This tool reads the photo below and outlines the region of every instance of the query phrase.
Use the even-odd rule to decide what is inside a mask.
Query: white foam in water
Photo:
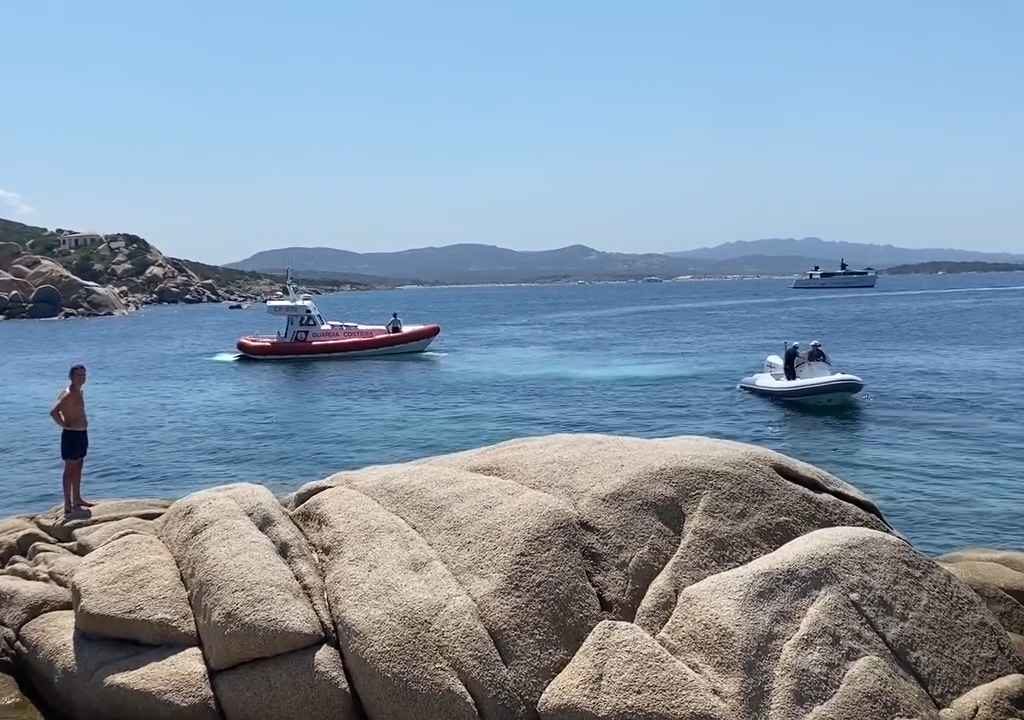
[[[596,359],[589,362],[577,356],[567,357],[561,353],[535,348],[528,351],[517,349],[498,350],[489,354],[486,362],[478,356],[461,355],[456,358],[459,367],[451,366],[461,372],[487,376],[500,376],[526,378],[562,378],[595,381],[609,381],[684,378],[697,375],[697,368],[684,366],[677,360],[611,364]]]
[[[695,375],[695,371],[682,367],[677,364],[657,363],[649,364],[625,364],[617,366],[608,365],[585,367],[568,367],[562,372],[557,371],[553,374],[596,381],[607,380],[632,380],[686,378]]]
[[[222,352],[223,353],[218,353],[210,358],[211,360],[219,362],[233,362],[239,359],[240,355],[238,353],[234,353]]]

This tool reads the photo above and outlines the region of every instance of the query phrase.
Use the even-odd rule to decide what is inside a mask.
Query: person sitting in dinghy
[[[393,334],[402,332],[402,322],[398,316],[397,312],[394,312],[391,319],[386,326],[387,332]]]
[[[810,343],[810,349],[807,355],[807,362],[820,362],[830,364],[830,361],[827,355],[824,351],[820,342],[816,340]]]
[[[799,342],[793,342],[786,349],[784,357],[784,372],[786,380],[794,380],[797,378],[795,368],[796,362],[799,357]]]

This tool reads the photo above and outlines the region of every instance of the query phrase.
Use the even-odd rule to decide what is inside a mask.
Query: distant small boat
[[[241,303],[235,303],[228,305],[228,310],[244,310],[247,306]]]
[[[864,389],[864,382],[859,376],[835,371],[830,363],[799,361],[795,368],[797,376],[795,380],[786,380],[783,359],[776,355],[769,355],[766,359],[763,371],[743,378],[739,384],[739,388],[759,395],[783,401],[819,404],[830,404],[846,401]]]
[[[643,283],[663,283],[663,278],[656,276],[649,276],[643,278]]]
[[[839,271],[822,271],[818,265],[794,281],[791,288],[806,289],[848,288],[870,288],[875,287],[877,280],[877,272],[870,267],[863,270],[849,270],[846,261],[842,258]]]

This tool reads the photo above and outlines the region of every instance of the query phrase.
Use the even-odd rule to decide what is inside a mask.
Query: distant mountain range
[[[324,275],[341,272],[381,278],[390,278],[398,282],[448,283],[456,284],[516,282],[547,282],[574,279],[628,279],[653,275],[672,276],[690,272],[698,263],[661,254],[607,253],[580,244],[547,251],[518,251],[484,244],[458,244],[384,253],[359,253],[324,247],[294,247],[260,252],[240,262],[230,263],[228,267],[244,270],[259,268],[290,268],[307,276],[312,272]]]
[[[894,265],[938,261],[1024,262],[1024,255],[949,249],[915,249],[862,243],[832,242],[814,238],[744,241],[680,252],[639,254],[604,252],[580,244],[547,251],[518,251],[485,244],[459,244],[394,252],[360,253],[325,247],[293,247],[263,251],[226,267],[250,271],[280,273],[288,267],[304,276],[328,278],[340,275],[358,277],[365,282],[447,284],[635,279],[651,276],[669,278],[681,275],[783,275],[799,273],[814,265],[833,267],[844,257],[852,267],[886,268]]]
[[[731,260],[756,256],[768,257],[789,256],[793,258],[815,259],[819,263],[834,264],[844,257],[851,265],[881,268],[899,264],[909,264],[934,261],[966,261],[1017,262],[1024,261],[1024,254],[996,253],[944,248],[907,248],[890,245],[829,241],[814,237],[800,238],[775,238],[750,241],[738,241],[686,251],[669,253],[673,257],[700,260]]]
[[[901,265],[890,267],[885,270],[885,274],[944,274],[994,272],[1019,272],[1024,271],[1024,263],[1010,263],[967,261],[956,262],[952,261],[933,261],[929,262]]]

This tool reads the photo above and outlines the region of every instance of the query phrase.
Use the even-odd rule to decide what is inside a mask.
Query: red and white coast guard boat
[[[246,336],[237,341],[237,349],[245,357],[255,359],[286,359],[328,357],[350,357],[421,352],[425,350],[440,332],[439,325],[406,325],[396,332],[385,326],[373,326],[331,321],[325,321],[310,295],[296,293],[289,273],[287,281],[288,297],[266,301],[267,310],[271,315],[287,318],[285,331],[274,336]]]

